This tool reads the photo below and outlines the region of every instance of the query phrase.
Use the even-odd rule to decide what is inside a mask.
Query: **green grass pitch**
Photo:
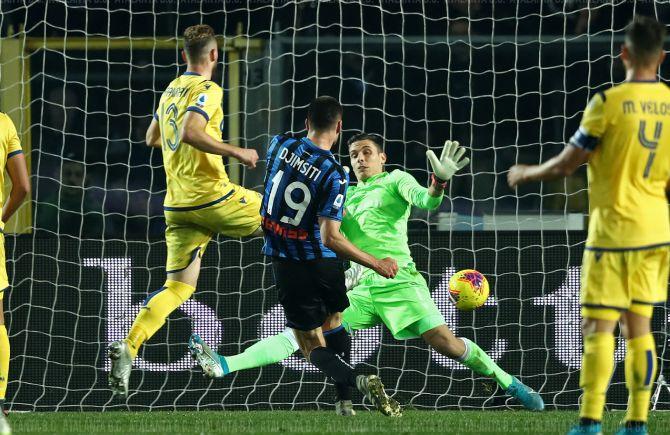
[[[577,413],[573,411],[550,411],[542,413],[520,411],[405,411],[405,415],[398,419],[387,418],[373,412],[362,410],[353,418],[337,417],[334,412],[320,411],[254,411],[250,412],[236,411],[166,412],[62,412],[12,413],[9,418],[14,434],[32,433],[67,434],[91,434],[114,433],[129,435],[139,433],[169,434],[260,433],[385,433],[424,433],[475,434],[479,433],[498,434],[505,433],[528,434],[564,434],[576,418]],[[649,427],[651,434],[670,434],[670,412],[654,412],[650,414]],[[623,418],[624,412],[606,413],[604,428],[605,433],[613,433]]]

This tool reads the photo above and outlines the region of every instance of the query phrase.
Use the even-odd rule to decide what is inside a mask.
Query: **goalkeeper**
[[[429,149],[427,156],[433,170],[430,188],[421,187],[411,175],[398,169],[390,173],[383,171],[386,160],[381,136],[370,134],[357,134],[348,141],[349,157],[359,184],[349,187],[341,230],[353,244],[378,258],[392,257],[398,261],[399,271],[395,278],[387,279],[360,265],[348,270],[348,286],[354,287],[347,295],[351,305],[342,313],[343,323],[351,330],[365,329],[384,323],[398,341],[421,337],[439,353],[460,362],[478,374],[492,378],[511,396],[515,397],[528,409],[541,410],[545,407],[540,395],[503,370],[480,348],[467,338],[457,338],[446,324],[430,294],[426,281],[416,269],[408,246],[407,225],[412,206],[435,210],[441,203],[446,183],[455,173],[469,163],[469,158],[463,158],[465,151],[457,142],[447,141],[440,159]],[[275,363],[292,355],[298,348],[291,331],[287,330],[275,336],[261,340],[238,355],[227,357],[220,356],[214,352],[196,335],[192,336],[189,345],[192,353],[208,377],[221,377],[231,372]],[[324,324],[327,345],[334,349],[351,347],[337,345],[351,338],[343,326],[333,329]],[[337,396],[336,411],[342,415],[354,415],[348,390],[336,384]],[[346,361],[350,360],[350,355],[341,355]]]

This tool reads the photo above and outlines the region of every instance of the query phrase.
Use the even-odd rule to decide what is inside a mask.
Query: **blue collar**
[[[183,75],[192,76],[200,76],[201,74],[195,72],[189,71],[187,71],[183,73]]]
[[[314,143],[307,137],[306,136],[302,138],[301,137],[301,141],[307,145],[314,150],[320,152],[332,155],[332,152],[321,148]]]

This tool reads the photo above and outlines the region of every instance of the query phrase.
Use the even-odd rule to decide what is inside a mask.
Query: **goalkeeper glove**
[[[465,147],[460,147],[458,141],[446,140],[439,160],[433,150],[428,150],[426,154],[433,171],[434,178],[436,183],[444,185],[455,173],[467,165],[471,160],[467,157],[463,157],[466,151]]]
[[[351,267],[345,271],[345,282],[346,290],[348,291],[355,287],[359,282],[362,276],[364,269],[364,267],[357,263],[351,261]]]

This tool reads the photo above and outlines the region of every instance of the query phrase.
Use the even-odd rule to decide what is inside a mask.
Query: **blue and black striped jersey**
[[[319,217],[341,221],[348,182],[348,175],[330,151],[322,150],[306,137],[299,139],[284,135],[278,135],[273,138],[268,149],[264,196],[261,209],[262,225],[265,235],[264,240],[263,253],[268,256],[299,260],[336,257],[335,253],[323,245],[318,222]]]

